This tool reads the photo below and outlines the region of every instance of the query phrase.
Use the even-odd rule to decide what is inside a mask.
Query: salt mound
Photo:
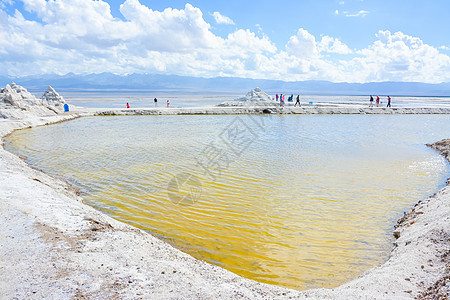
[[[51,86],[48,86],[47,90],[44,93],[41,98],[42,100],[47,102],[48,103],[57,107],[61,107],[62,108],[64,106],[65,102],[64,98],[57,93]]]
[[[245,97],[238,98],[233,101],[271,101],[272,99],[269,95],[264,92],[259,88],[255,88],[248,92]]]
[[[276,106],[276,104],[268,94],[267,94],[259,88],[255,88],[248,92],[245,97],[238,98],[232,101],[226,101],[218,105],[219,106],[223,106],[230,107],[228,106],[238,107],[261,106]]]
[[[7,84],[5,88],[0,89],[0,109],[2,109],[0,116],[7,117],[13,117],[17,111],[26,111],[38,116],[54,115],[63,111],[64,100],[50,85],[40,100],[37,98],[23,87],[12,82],[11,85]]]
[[[16,85],[13,81],[10,86],[8,83],[5,88],[0,90],[1,101],[5,103],[18,108],[27,109],[27,107],[35,105],[43,105],[42,101],[38,99],[24,88],[22,86]]]

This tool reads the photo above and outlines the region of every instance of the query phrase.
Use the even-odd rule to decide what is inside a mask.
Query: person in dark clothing
[[[388,99],[387,107],[391,107],[391,100],[390,96],[387,97]]]
[[[374,100],[372,94],[370,97],[370,102],[369,107],[373,107],[373,102]]]
[[[296,98],[296,103],[294,105],[295,107],[298,103],[299,106],[301,106],[300,101],[300,97],[298,94]]]

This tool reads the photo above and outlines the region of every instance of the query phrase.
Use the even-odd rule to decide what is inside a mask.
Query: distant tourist
[[[373,107],[373,102],[374,100],[372,95],[370,95],[370,102],[369,107]]]
[[[126,103],[126,107],[129,108],[130,108],[130,107],[129,103]]]
[[[276,96],[276,100],[278,103],[279,96],[277,92]]]
[[[283,99],[283,94],[280,94],[279,101],[280,101],[280,105],[283,106],[284,106]]]
[[[389,95],[387,98],[388,101],[387,106],[387,107],[391,107],[391,99]]]
[[[376,106],[379,107],[380,102],[380,98],[378,95],[376,98]]]
[[[154,98],[154,104],[156,108],[157,106],[157,98]]]
[[[301,96],[297,95],[295,105],[294,103],[294,107],[298,104],[300,106],[301,106],[300,103],[300,97]]]
[[[167,100],[166,107],[169,107],[170,104],[169,100]]]

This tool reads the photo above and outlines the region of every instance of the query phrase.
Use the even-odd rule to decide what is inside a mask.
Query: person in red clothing
[[[379,107],[380,102],[380,98],[378,95],[376,98],[376,106]]]
[[[130,106],[128,102],[126,105],[127,108],[130,108]]]

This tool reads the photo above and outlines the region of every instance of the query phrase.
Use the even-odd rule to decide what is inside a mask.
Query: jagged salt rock
[[[23,94],[22,93],[18,87],[13,81],[10,86],[8,83],[4,89],[4,96],[2,99],[4,102],[13,106],[19,107],[23,107],[23,100],[28,98],[28,97],[36,99],[35,98],[35,97],[29,93],[27,95]]]
[[[47,102],[49,104],[56,106],[62,106],[66,103],[65,102],[64,98],[57,93],[51,86],[48,86],[47,90],[44,93],[41,98],[42,100]]]
[[[55,105],[55,102],[49,103],[37,98],[23,87],[13,82],[9,85],[7,84],[0,94],[0,103],[8,108],[18,109],[22,111],[27,111],[31,112],[36,115],[53,115],[57,113],[62,110],[62,106],[60,107]],[[61,99],[57,98],[55,94],[55,98],[57,101],[61,101]]]

